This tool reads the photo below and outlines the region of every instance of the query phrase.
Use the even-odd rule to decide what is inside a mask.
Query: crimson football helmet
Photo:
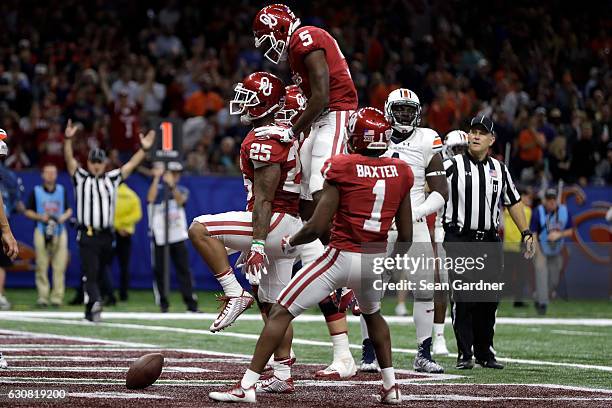
[[[291,127],[299,118],[305,109],[306,109],[307,99],[298,86],[294,85],[290,85],[286,87],[286,95],[284,107],[275,114],[276,121]]]
[[[350,116],[347,126],[348,140],[349,147],[352,153],[362,153],[373,150],[386,150],[387,148],[389,139],[392,133],[392,128],[382,112],[376,108],[368,107],[359,109]]]
[[[286,59],[289,40],[291,35],[301,23],[288,6],[281,4],[274,4],[262,8],[256,15],[253,22],[253,29],[255,40],[255,45],[258,49],[264,42],[269,41],[269,45],[264,54],[267,59],[276,64]]]
[[[230,114],[237,115],[241,115],[246,114],[246,118],[250,120],[261,118],[269,114],[274,113],[283,108],[285,100],[285,87],[282,81],[276,76],[270,73],[264,72],[255,72],[246,77],[241,83],[238,83],[234,89],[234,97],[230,104]]]

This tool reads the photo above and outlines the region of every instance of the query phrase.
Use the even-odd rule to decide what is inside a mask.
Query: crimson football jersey
[[[410,191],[413,184],[413,174],[409,166],[403,161],[395,158],[383,157],[368,157],[357,154],[335,155],[326,161],[322,170],[325,180],[336,187],[339,191],[340,199],[339,206],[334,217],[329,246],[339,249],[355,252],[368,252],[374,247],[382,247],[383,253],[387,240],[387,233],[402,201]]]
[[[254,173],[256,164],[276,163],[281,165],[281,175],[272,204],[272,212],[285,213],[297,215],[299,211],[300,185],[301,179],[301,166],[298,154],[298,142],[284,143],[271,138],[264,140],[255,138],[255,133],[252,129],[242,142],[240,152],[240,165],[247,194],[247,210],[252,212],[254,203],[253,185],[254,181]]]
[[[311,90],[309,82],[309,74],[304,62],[305,57],[310,53],[320,49],[324,51],[329,69],[329,103],[328,107],[330,111],[345,111],[357,109],[358,103],[357,93],[346,61],[335,39],[327,32],[320,28],[312,26],[304,26],[297,29],[290,37],[288,57],[295,84],[301,88],[307,98],[311,98]]]

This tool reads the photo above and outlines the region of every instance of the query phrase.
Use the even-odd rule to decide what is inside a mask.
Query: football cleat
[[[353,377],[357,371],[355,363],[353,357],[349,356],[340,360],[333,361],[326,369],[320,370],[315,373],[315,377],[318,378],[337,379],[335,380],[343,379],[347,379]]]
[[[6,369],[8,368],[8,364],[7,360],[3,357],[2,353],[0,353],[0,369]]]
[[[227,391],[217,392],[210,392],[209,396],[212,400],[221,402],[242,403],[256,403],[256,395],[254,386],[247,389],[242,388],[240,382],[239,382]]]
[[[258,393],[292,393],[295,391],[293,379],[281,380],[275,376],[270,376],[257,382],[255,386],[255,391]]]
[[[360,367],[359,372],[376,373],[380,371],[380,369],[376,357],[374,348],[372,343],[370,339],[364,339],[362,346],[362,358]]]
[[[419,345],[417,354],[414,359],[413,366],[414,370],[418,372],[423,372],[433,374],[440,374],[444,372],[444,368],[433,360],[431,356],[430,350],[432,341],[431,337],[425,340]]]
[[[272,355],[261,373],[271,371],[274,369],[275,358],[274,355]],[[293,355],[293,350],[291,350],[291,357],[289,362],[288,365],[291,366],[296,363],[296,358],[294,354]]]
[[[380,392],[379,401],[384,404],[395,405],[401,404],[402,400],[401,392],[397,383],[388,389],[385,389],[383,385]]]
[[[234,323],[235,320],[247,309],[254,303],[254,296],[243,290],[241,295],[236,297],[222,296],[217,297],[217,301],[221,302],[222,310],[210,327],[210,332],[216,332],[224,329]]]
[[[447,347],[445,339],[443,335],[436,335],[436,336],[433,342],[433,346],[432,350],[434,355],[439,356],[445,356],[449,355],[449,351]]]

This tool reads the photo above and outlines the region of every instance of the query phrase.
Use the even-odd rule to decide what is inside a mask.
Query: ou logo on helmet
[[[299,108],[304,108],[306,105],[306,100],[304,96],[302,94],[298,93],[297,95],[296,93],[296,100],[298,104]]]
[[[278,21],[276,17],[272,15],[268,14],[261,14],[259,18],[260,22],[265,25],[271,28],[275,27],[278,23]]]
[[[348,124],[348,128],[351,133],[354,133],[357,119],[358,116],[357,113],[354,113],[350,116]]]
[[[259,90],[262,91],[263,95],[268,96],[270,96],[272,91],[273,86],[269,79],[266,77],[262,77],[260,84]]]

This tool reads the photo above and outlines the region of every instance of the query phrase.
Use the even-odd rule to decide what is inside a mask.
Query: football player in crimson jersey
[[[219,299],[224,303],[222,311],[210,327],[211,331],[216,332],[230,325],[254,302],[254,298],[240,286],[229,263],[226,248],[246,253],[245,268],[247,277],[256,292],[258,302],[263,312],[267,313],[281,291],[290,282],[294,260],[297,254],[287,255],[281,251],[281,240],[284,235],[295,233],[303,225],[298,217],[301,172],[298,154],[298,142],[282,143],[276,139],[256,139],[252,129],[245,138],[240,148],[240,162],[248,198],[247,210],[200,216],[195,218],[189,230],[190,239],[223,288],[225,295]],[[274,114],[283,107],[285,96],[285,87],[280,79],[269,73],[257,72],[250,75],[236,86],[234,99],[230,103],[230,114],[240,114],[242,122],[251,122],[255,127],[274,123]],[[290,355],[292,332],[290,326],[283,341],[274,350],[275,360],[274,375],[258,384],[258,392],[293,392],[293,384],[290,369],[292,362]]]
[[[335,39],[323,29],[312,26],[303,26],[287,5],[274,4],[263,8],[254,16],[253,27],[256,47],[264,50],[265,57],[276,64],[287,59],[293,75],[294,82],[304,93],[308,101],[306,108],[290,127],[282,129],[268,126],[255,129],[258,137],[271,133],[280,134],[283,141],[292,140],[294,135],[301,139],[308,133],[300,149],[300,157],[302,164],[302,185],[301,196],[305,201],[301,206],[301,218],[305,221],[309,219],[321,193],[324,180],[319,170],[327,159],[345,151],[346,124],[350,115],[358,106],[357,93],[346,61]],[[334,302],[324,302],[321,308],[326,318],[333,345],[333,362],[329,367],[316,373],[318,377],[348,378],[356,373],[355,363],[349,349],[345,312],[340,313]],[[313,243],[311,250],[305,249],[301,256],[303,264],[311,263],[323,253],[324,245]],[[351,298],[344,290],[342,298]]]
[[[401,396],[392,365],[391,341],[388,327],[380,312],[380,303],[383,293],[377,283],[382,284],[382,277],[374,272],[377,261],[385,257],[388,231],[395,216],[400,242],[412,241],[412,219],[410,195],[413,179],[412,171],[406,163],[394,158],[380,157],[386,150],[391,127],[381,112],[373,108],[361,108],[348,120],[350,155],[337,155],[327,160],[321,171],[326,180],[321,199],[312,217],[300,231],[283,240],[283,252],[290,253],[299,246],[317,239],[327,232],[333,219],[330,241],[326,252],[313,263],[302,268],[281,293],[276,304],[272,307],[266,324],[257,343],[251,363],[242,380],[227,391],[209,393],[211,399],[227,402],[256,402],[254,386],[274,349],[280,344],[291,321],[333,290],[346,286],[353,288],[370,331],[380,365],[383,379],[381,403],[401,404]]]
[[[346,310],[356,305],[353,290],[342,288],[328,296],[319,303],[319,307],[326,321],[333,345],[333,361],[331,365],[315,373],[315,377],[340,379],[353,377],[358,370],[350,352],[348,338],[348,325],[346,319]],[[297,122],[308,104],[306,98],[297,85],[286,86],[286,98],[284,108],[277,113],[276,118],[277,122],[290,126]],[[301,247],[300,256],[303,265],[310,263],[322,255],[324,248],[320,240],[315,240]],[[313,202],[306,200],[300,200],[301,216],[310,217],[312,209],[304,209],[304,205]],[[299,139],[300,147],[308,135],[309,131],[302,133]],[[375,354],[372,348],[371,353]]]

